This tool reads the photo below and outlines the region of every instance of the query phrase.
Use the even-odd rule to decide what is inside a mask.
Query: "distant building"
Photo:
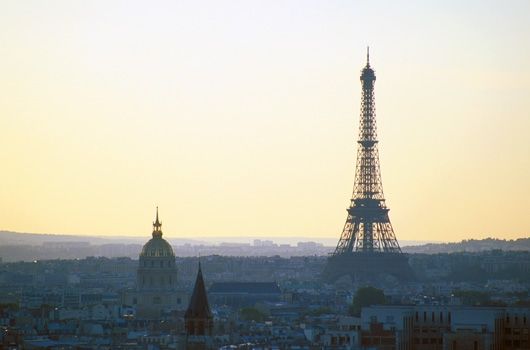
[[[529,317],[530,309],[526,308],[496,307],[433,306],[432,306],[374,306],[361,309],[361,347],[368,349],[391,350],[453,350],[468,349],[473,350],[530,349],[529,337],[530,327]]]
[[[279,301],[281,298],[281,291],[277,283],[273,282],[218,282],[211,285],[209,292],[215,304],[220,304],[240,307],[243,306],[250,306],[260,302],[270,301]]]
[[[157,207],[156,219],[153,226],[152,238],[144,245],[139,257],[139,264],[137,272],[137,291],[133,295],[133,300],[132,304],[136,304],[137,308],[136,318],[140,319],[156,319],[160,318],[164,311],[178,310],[183,308],[184,293],[180,292],[177,287],[177,268],[175,264],[175,256],[172,247],[166,240],[162,238],[162,224],[159,220]]]

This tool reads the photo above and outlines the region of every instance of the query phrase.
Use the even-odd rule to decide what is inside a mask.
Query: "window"
[[[159,296],[155,296],[154,298],[153,296],[153,304],[161,304],[161,298]]]
[[[440,312],[440,322],[443,322],[443,312]]]

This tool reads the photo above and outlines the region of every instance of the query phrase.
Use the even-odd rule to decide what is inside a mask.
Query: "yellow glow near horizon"
[[[276,237],[286,236],[339,238],[353,184],[360,97],[359,71],[364,64],[366,44],[371,45],[371,62],[377,74],[376,99],[382,178],[391,220],[399,240],[432,240],[447,241],[490,236],[508,238],[530,236],[530,174],[530,4],[524,0],[505,3],[474,1],[465,3],[389,2],[362,3],[337,1],[272,1],[138,2],[7,1],[0,4],[0,161],[2,165],[0,196],[0,229],[27,232],[109,235],[148,235],[156,204],[160,207],[165,235],[187,237],[251,236]]]

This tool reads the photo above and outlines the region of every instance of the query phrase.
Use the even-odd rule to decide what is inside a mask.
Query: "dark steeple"
[[[186,330],[188,335],[211,335],[213,325],[212,314],[210,310],[200,262],[197,276],[192,296],[191,296],[189,305],[185,315]]]
[[[161,231],[162,224],[159,220],[158,209],[158,205],[156,208],[156,219],[154,223],[153,221],[153,230],[152,234],[153,238],[158,237],[162,237],[162,229]]]

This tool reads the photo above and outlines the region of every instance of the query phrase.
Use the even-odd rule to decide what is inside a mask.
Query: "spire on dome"
[[[162,236],[162,229],[161,231],[162,224],[159,220],[158,209],[158,205],[156,208],[156,218],[154,223],[153,221],[153,234],[152,232],[153,238]]]

